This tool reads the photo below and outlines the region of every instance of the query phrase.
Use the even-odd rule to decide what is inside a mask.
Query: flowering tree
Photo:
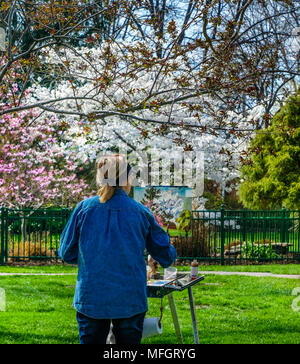
[[[105,43],[102,47],[90,49],[81,48],[79,54],[88,54],[89,62],[85,62],[82,58],[75,56],[72,51],[62,54],[49,50],[49,59],[56,67],[63,65],[68,60],[69,68],[73,75],[79,67],[83,69],[74,81],[74,88],[67,79],[56,88],[51,90],[38,83],[32,86],[34,91],[26,100],[30,105],[43,98],[54,99],[66,99],[52,108],[41,106],[49,116],[60,106],[67,111],[78,107],[78,117],[72,111],[64,113],[64,143],[69,148],[75,148],[79,157],[83,160],[94,160],[98,151],[111,150],[119,144],[124,146],[137,153],[146,151],[150,146],[157,149],[155,158],[169,158],[171,148],[177,147],[182,150],[175,154],[172,149],[172,156],[176,159],[182,158],[182,151],[193,151],[205,150],[205,157],[209,178],[225,184],[229,180],[234,179],[238,174],[236,166],[239,162],[241,152],[249,138],[249,133],[238,138],[237,133],[227,134],[226,129],[230,129],[232,125],[238,125],[242,128],[252,130],[251,127],[264,112],[263,105],[256,106],[244,113],[228,112],[223,117],[222,121],[224,128],[218,129],[217,113],[221,114],[223,102],[208,95],[199,96],[194,102],[200,105],[209,105],[205,111],[205,119],[203,119],[203,128],[207,128],[205,133],[192,126],[197,124],[198,119],[185,103],[167,104],[158,108],[139,110],[139,116],[127,117],[120,112],[112,113],[107,120],[96,117],[96,113],[104,113],[103,108],[113,109],[119,107],[128,96],[128,90],[135,90],[130,97],[131,104],[142,104],[152,83],[151,73],[141,71],[138,78],[133,78],[120,74],[114,75],[114,69],[108,77],[118,77],[118,82],[113,82],[105,87],[105,93],[100,93],[93,80],[96,76],[105,73],[105,54],[108,46],[110,50],[110,59],[123,56],[119,48]],[[177,87],[173,74],[164,76],[158,87],[163,90],[172,87]],[[154,117],[160,126],[153,129],[153,125],[145,119]],[[71,100],[74,94],[79,95],[83,101]],[[90,99],[89,103],[83,102],[87,94]],[[84,115],[90,115],[90,121],[84,120]],[[100,108],[101,112],[94,111]]]
[[[183,126],[204,133],[212,133],[216,130],[223,130],[229,133],[239,133],[244,129],[234,121],[229,125],[223,122],[229,111],[244,112],[260,103],[265,106],[265,118],[256,123],[254,129],[269,121],[268,114],[288,81],[294,79],[297,73],[297,60],[290,58],[289,49],[285,45],[297,23],[297,7],[290,1],[220,0],[216,1],[190,0],[184,3],[176,0],[138,1],[110,0],[89,2],[73,1],[32,1],[1,1],[1,21],[6,25],[7,39],[6,60],[0,69],[0,82],[18,60],[22,66],[22,77],[19,85],[24,91],[40,74],[43,85],[65,90],[67,85],[70,92],[65,93],[39,94],[39,98],[18,106],[12,103],[9,109],[1,110],[2,114],[34,106],[57,113],[77,115],[84,121],[97,120],[102,124],[111,123],[111,117],[119,118],[123,122],[134,123],[144,134],[148,132],[143,123],[147,124],[149,129],[163,134],[168,128],[175,127],[180,131]],[[111,21],[105,36],[93,20],[101,14]],[[202,95],[208,95],[223,106],[216,112],[208,100],[203,104]],[[207,112],[214,118],[214,125],[206,123]],[[185,117],[178,117],[178,111],[192,119],[189,123]],[[93,86],[78,90],[78,86],[85,86],[86,82]],[[93,52],[93,48],[101,48],[101,54]],[[134,81],[139,81],[139,85],[134,85]],[[22,92],[17,98],[23,98]],[[17,32],[19,26],[23,31]]]
[[[60,124],[55,116],[41,120],[36,126],[35,120],[39,113],[35,110],[24,110],[14,115],[10,114],[3,115],[0,120],[0,205],[12,208],[29,208],[36,209],[42,206],[53,205],[67,206],[76,203],[80,198],[84,198],[89,192],[89,187],[84,180],[78,179],[76,172],[78,163],[76,155],[59,146],[55,134],[59,135],[63,132],[59,130]]]
[[[163,146],[163,153],[168,154],[172,141],[186,150],[196,149],[198,140],[209,151],[206,155],[209,172],[214,180],[224,181],[224,174],[228,180],[236,173],[235,165],[241,157],[245,140],[238,139],[246,133],[246,143],[253,131],[267,126],[275,104],[289,89],[289,82],[296,80],[298,69],[297,57],[286,45],[297,22],[297,5],[290,1],[220,0],[216,1],[190,0],[184,3],[176,0],[138,1],[110,0],[89,2],[75,1],[1,1],[0,18],[6,29],[6,49],[1,55],[0,87],[4,96],[9,89],[13,91],[8,100],[2,96],[0,103],[0,116],[34,108],[49,119],[55,113],[68,134],[66,145],[73,146],[71,136],[75,131],[78,155],[84,162],[87,153],[97,153],[86,150],[92,146],[110,149],[120,140],[135,150],[152,145]],[[94,21],[100,14],[111,20],[105,35]],[[19,64],[18,91],[14,91],[15,78],[13,74],[17,62]],[[25,90],[32,86],[34,94],[27,95]]]

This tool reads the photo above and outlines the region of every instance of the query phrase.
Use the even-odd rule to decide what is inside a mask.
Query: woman
[[[176,260],[176,251],[170,244],[168,235],[157,223],[149,209],[129,197],[131,187],[129,173],[131,168],[124,156],[118,154],[99,158],[96,163],[97,171],[96,180],[99,188],[97,196],[81,201],[74,210],[62,234],[59,254],[63,261],[78,264],[78,274],[73,305],[77,311],[77,319],[79,326],[80,344],[105,344],[110,328],[111,319],[113,324],[113,332],[117,344],[137,344],[141,342],[144,318],[147,310],[146,279],[146,267],[144,257],[144,252],[146,248],[150,255],[164,267],[170,266]],[[121,181],[126,181],[123,187]],[[110,177],[114,175],[116,180]]]

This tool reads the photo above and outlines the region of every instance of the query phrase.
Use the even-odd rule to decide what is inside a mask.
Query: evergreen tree
[[[250,152],[250,156],[242,168],[242,176],[245,181],[241,184],[239,192],[240,198],[245,207],[253,209],[275,209],[283,207],[291,209],[300,209],[300,90],[298,93],[288,99],[286,103],[274,117],[271,122],[270,127],[262,131],[258,131],[251,144]]]

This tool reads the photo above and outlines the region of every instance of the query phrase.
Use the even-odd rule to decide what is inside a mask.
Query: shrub
[[[24,241],[26,242],[21,242],[9,243],[8,254],[8,255],[13,257],[9,259],[15,261],[13,260],[34,259],[41,259],[38,257],[55,257],[55,250],[49,248],[45,242],[36,242]],[[18,258],[19,256],[23,258]]]
[[[267,245],[266,242],[262,244],[258,244],[246,243],[242,248],[241,257],[244,258],[249,258],[259,260],[263,260],[274,259],[278,258],[278,254],[275,253],[271,245]]]
[[[243,245],[244,243],[238,240],[233,240],[235,241],[230,242],[230,244],[225,246],[225,249],[228,250],[229,250],[235,247],[239,247]]]
[[[172,237],[171,240],[173,243],[179,257],[192,257],[190,258],[199,257],[207,257],[211,256],[210,238],[214,235],[214,226],[206,223],[202,221],[194,220],[193,223],[193,236],[182,236]]]

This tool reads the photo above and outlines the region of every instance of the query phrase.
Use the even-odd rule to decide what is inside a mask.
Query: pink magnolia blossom
[[[38,120],[38,122],[29,123],[39,115],[35,110],[26,110],[16,114],[5,114],[0,117],[0,205],[12,208],[35,208],[52,205],[60,206],[73,205],[90,194],[89,186],[85,180],[78,178],[76,171],[79,167],[75,154],[62,152],[54,135],[59,131],[60,123],[55,116]],[[0,108],[5,109],[5,105],[0,106]],[[0,89],[0,100],[2,95]]]

